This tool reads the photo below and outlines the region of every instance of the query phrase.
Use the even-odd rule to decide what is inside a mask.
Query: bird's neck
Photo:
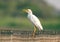
[[[32,13],[27,13],[31,15],[34,13],[30,12]]]

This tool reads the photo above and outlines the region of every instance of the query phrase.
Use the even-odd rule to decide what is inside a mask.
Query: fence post
[[[11,32],[11,42],[13,42],[13,38],[12,31]]]

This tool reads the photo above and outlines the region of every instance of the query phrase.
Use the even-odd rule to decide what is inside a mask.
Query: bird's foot
[[[33,35],[30,37],[35,38],[36,37],[35,34],[31,34]]]

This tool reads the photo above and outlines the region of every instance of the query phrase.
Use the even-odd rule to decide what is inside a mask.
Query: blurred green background
[[[39,18],[44,29],[45,30],[60,30],[60,15],[57,14],[60,14],[60,13],[56,13],[54,12],[54,8],[48,5],[47,4],[47,3],[42,0],[0,0],[0,27],[3,27],[1,28],[5,27],[17,29],[28,30],[33,30],[33,26],[31,22],[30,24],[30,22],[27,18],[27,13],[25,13],[21,10],[24,9],[28,9],[28,8],[32,10],[34,14],[35,15]]]

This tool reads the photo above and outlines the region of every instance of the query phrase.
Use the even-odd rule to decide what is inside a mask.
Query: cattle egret
[[[33,35],[34,38],[35,36],[35,34],[37,27],[40,31],[44,29],[43,28],[38,18],[34,15],[33,14],[31,9],[23,9],[23,12],[24,10],[27,14],[28,12],[28,16],[27,16],[30,21],[31,21],[34,26],[34,30],[32,35]]]

